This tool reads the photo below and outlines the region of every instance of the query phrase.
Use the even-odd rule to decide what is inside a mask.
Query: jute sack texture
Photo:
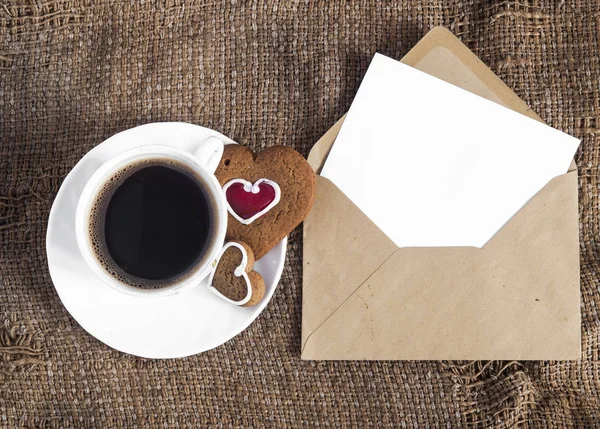
[[[283,1],[165,1],[1,0],[0,11],[0,428],[58,428],[337,427],[600,428],[600,229],[599,225],[600,159],[600,3],[592,0],[540,1]],[[244,333],[215,350],[185,359],[152,361],[116,352],[88,335],[65,311],[53,287],[46,264],[45,235],[49,209],[64,177],[85,153],[116,132],[151,121],[185,121],[211,127],[256,150],[276,144],[292,146],[306,156],[312,145],[348,108],[375,51],[400,59],[430,28],[446,25],[548,123],[583,140],[578,152],[581,250],[582,357],[575,362],[309,362],[300,360],[301,280],[301,230],[291,233],[283,279],[267,309]]]

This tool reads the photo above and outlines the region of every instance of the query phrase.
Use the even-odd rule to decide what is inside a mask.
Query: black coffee
[[[215,239],[215,203],[206,191],[207,187],[200,178],[186,166],[175,161],[164,159],[154,159],[137,162],[124,168],[113,176],[99,193],[91,212],[90,237],[97,257],[106,270],[118,279],[136,287],[165,287],[181,280],[203,261],[204,251]]]

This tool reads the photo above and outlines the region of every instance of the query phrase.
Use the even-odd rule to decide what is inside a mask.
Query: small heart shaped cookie
[[[264,296],[265,290],[265,284],[261,275],[257,272],[252,270],[255,261],[253,252],[247,244],[242,242],[227,242],[217,256],[215,268],[209,278],[209,289],[223,299],[233,304],[241,306],[252,306],[258,304]]]
[[[224,190],[228,206],[228,214],[227,240],[245,242],[251,247],[257,259],[261,258],[303,221],[312,207],[316,193],[316,179],[314,171],[301,154],[291,148],[283,146],[272,146],[255,154],[252,150],[244,146],[232,144],[225,146],[223,155],[215,174]]]

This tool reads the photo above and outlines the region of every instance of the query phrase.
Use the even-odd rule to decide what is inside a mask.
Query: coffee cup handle
[[[206,168],[212,172],[215,171],[222,157],[224,146],[223,142],[218,138],[214,136],[210,136],[202,142],[193,154]]]

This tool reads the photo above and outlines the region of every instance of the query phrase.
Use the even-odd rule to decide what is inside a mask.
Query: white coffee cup
[[[124,293],[137,296],[152,296],[173,294],[198,284],[209,275],[215,263],[215,258],[224,242],[227,225],[227,207],[224,194],[214,172],[222,156],[224,143],[216,137],[212,136],[199,143],[193,153],[169,146],[157,145],[141,146],[121,153],[108,160],[98,168],[85,185],[77,206],[75,223],[78,246],[85,261],[92,271],[109,286]],[[200,177],[204,189],[213,199],[216,213],[212,216],[215,224],[213,228],[215,239],[211,240],[192,270],[179,281],[161,288],[143,288],[133,286],[110,274],[99,261],[93,249],[89,233],[91,209],[98,195],[107,181],[126,166],[146,160],[147,159],[169,159],[184,165]]]

